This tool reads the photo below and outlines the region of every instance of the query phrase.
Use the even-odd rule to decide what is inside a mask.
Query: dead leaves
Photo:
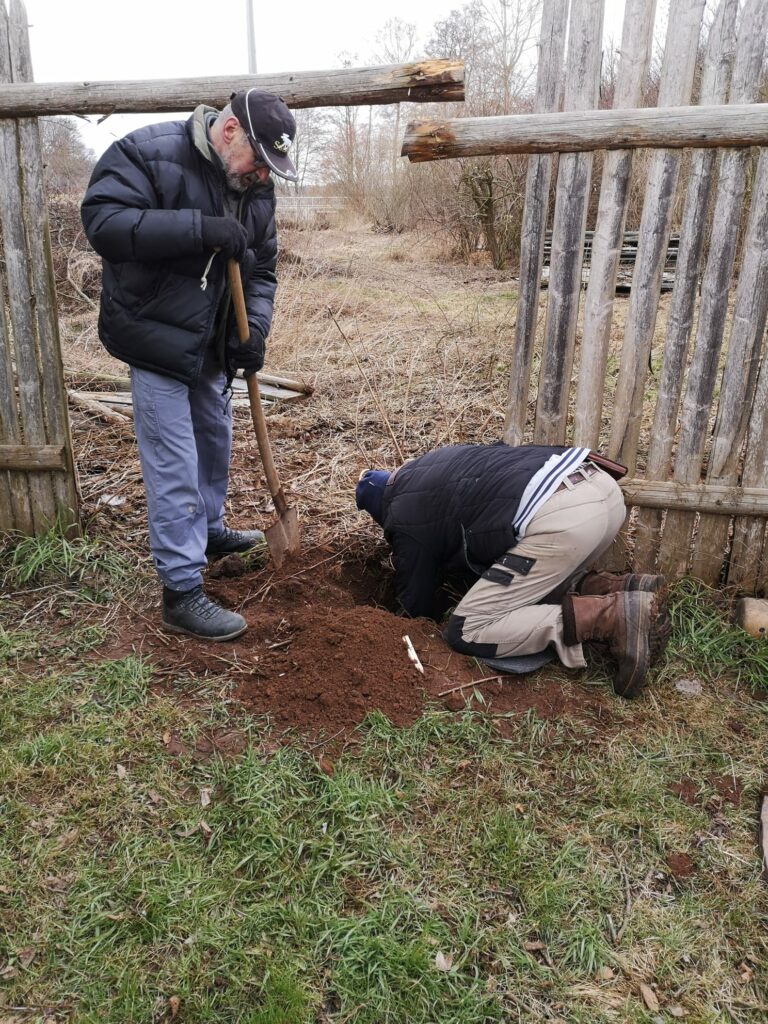
[[[445,973],[450,972],[453,966],[453,957],[452,953],[445,953],[438,951],[435,957],[435,965],[438,970]]]
[[[651,986],[645,983],[640,983],[640,994],[648,1010],[652,1012],[658,1012],[660,1009],[660,1004],[655,992],[651,987]]]

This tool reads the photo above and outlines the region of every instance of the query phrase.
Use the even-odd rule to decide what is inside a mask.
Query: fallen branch
[[[472,687],[488,682],[497,680],[501,680],[502,676],[496,675],[495,676],[487,677],[467,683],[461,685],[438,693],[438,697],[442,697]]]
[[[67,389],[67,394],[68,400],[71,405],[102,420],[116,425],[127,424],[131,422],[130,417],[112,410],[108,406],[101,402],[88,398],[84,398],[75,391]]]

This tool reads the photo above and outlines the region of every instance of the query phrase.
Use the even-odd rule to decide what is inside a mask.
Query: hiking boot
[[[246,620],[237,613],[225,609],[208,598],[200,585],[189,591],[176,591],[163,587],[162,617],[164,625],[170,630],[217,642],[233,639],[244,633],[247,628]]]
[[[645,591],[624,591],[610,595],[598,596],[565,595],[563,603],[564,643],[571,644],[592,641],[606,641],[619,665],[612,685],[618,695],[631,699],[639,694],[647,671],[665,647],[670,631],[670,623],[665,608],[656,594]]]
[[[580,595],[607,595],[627,591],[641,591],[657,593],[666,587],[665,577],[660,575],[625,573],[617,574],[606,572],[587,572],[576,585],[576,593]]]
[[[220,532],[208,535],[206,551],[206,556],[214,556],[246,552],[258,546],[264,545],[266,541],[264,533],[258,530],[246,531],[236,530],[224,527]]]

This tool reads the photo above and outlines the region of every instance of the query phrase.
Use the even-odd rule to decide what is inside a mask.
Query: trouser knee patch
[[[473,657],[484,658],[495,657],[498,649],[496,644],[466,642],[463,638],[462,634],[465,621],[465,617],[452,615],[443,633],[443,637],[450,647],[460,653]]]

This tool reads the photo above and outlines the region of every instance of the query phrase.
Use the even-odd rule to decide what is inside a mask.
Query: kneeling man
[[[649,667],[664,646],[669,632],[662,576],[587,571],[615,538],[626,517],[623,495],[615,479],[592,461],[590,449],[535,445],[514,447],[500,444],[441,447],[405,463],[395,471],[367,470],[361,476],[356,489],[356,507],[367,511],[381,527],[392,549],[397,598],[406,615],[432,617],[435,589],[446,575],[468,569],[478,578],[451,614],[443,636],[455,651],[484,660],[509,659],[554,649],[562,664],[570,668],[586,667],[582,644],[587,641],[606,641],[617,662],[613,689],[625,698],[637,697]]]

